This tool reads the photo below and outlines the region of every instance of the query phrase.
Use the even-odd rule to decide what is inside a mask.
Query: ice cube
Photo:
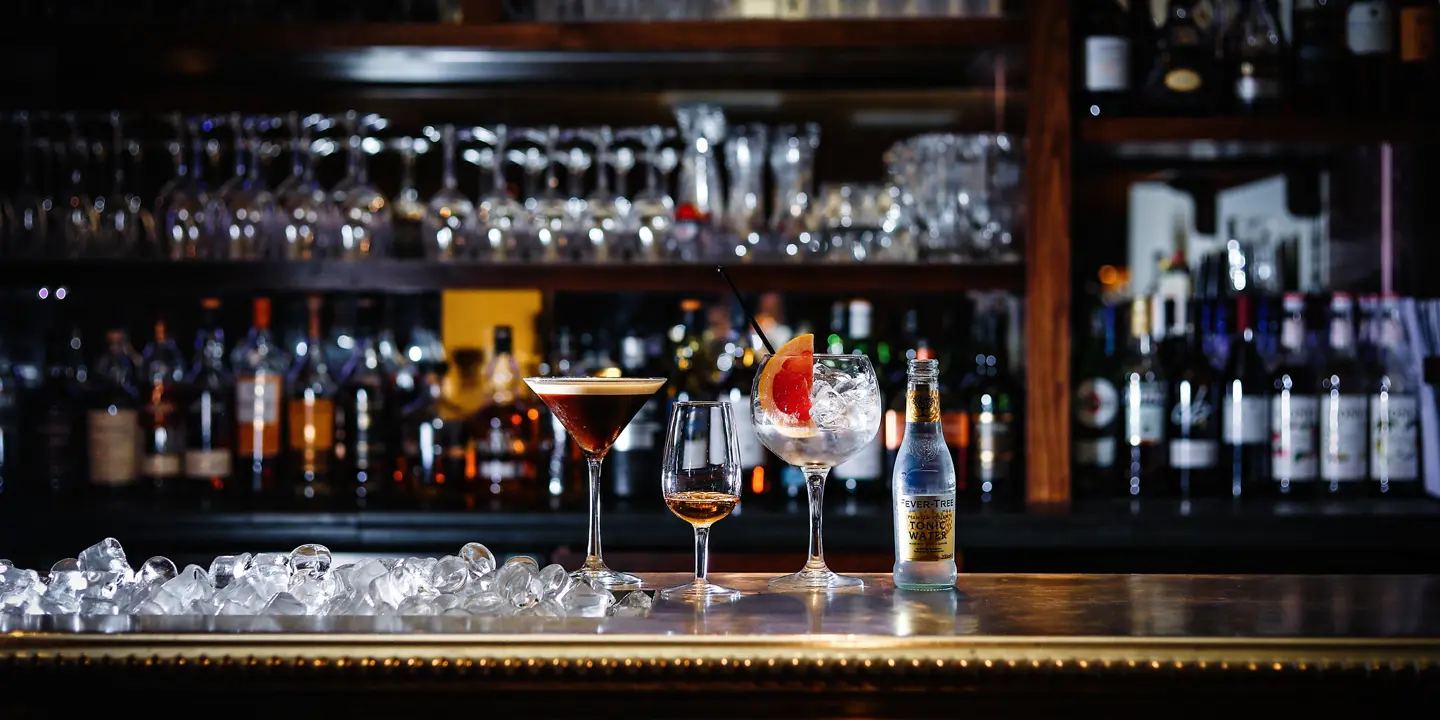
[[[80,598],[88,583],[83,572],[77,570],[55,572],[51,573],[40,601],[44,613],[53,615],[78,613],[80,609]]]
[[[288,592],[280,592],[272,597],[263,610],[263,614],[274,615],[283,615],[290,616],[307,614],[307,605]]]
[[[125,579],[118,573],[112,572],[85,572],[86,586],[81,598],[90,597],[105,599],[113,599],[125,583]]]
[[[475,542],[471,542],[464,545],[457,554],[470,565],[472,575],[476,577],[482,576],[492,571],[497,565],[495,557],[491,551],[482,544]]]
[[[173,578],[178,574],[175,564],[167,558],[160,556],[148,558],[143,564],[137,574],[139,583],[148,584],[163,583]]]
[[[261,553],[251,557],[247,565],[247,573],[252,570],[269,567],[274,567],[283,568],[288,576],[291,570],[289,555],[282,553]]]
[[[420,590],[422,585],[422,579],[415,567],[407,564],[400,564],[387,573],[375,579],[371,585],[373,595],[377,603],[382,602],[398,607],[403,601]]]
[[[291,577],[289,572],[288,563],[283,565],[272,563],[253,566],[243,581],[252,585],[259,595],[267,600],[278,593],[288,591]]]
[[[400,603],[396,610],[396,614],[404,616],[432,616],[437,614],[437,610],[425,596],[413,596],[406,599]]]
[[[625,598],[620,601],[615,605],[613,612],[616,616],[643,617],[648,616],[653,606],[653,598],[642,591],[636,590],[627,594]]]
[[[107,538],[88,548],[79,555],[77,559],[81,569],[85,570],[119,572],[128,576],[133,572],[129,565],[123,549],[118,541],[113,538]]]
[[[12,561],[5,559],[0,559],[0,575],[2,575],[15,567]]]
[[[242,553],[233,557],[231,582],[246,576],[249,572],[252,564],[252,555],[249,553]]]
[[[368,592],[374,580],[388,573],[391,569],[377,559],[367,558],[352,566],[348,573],[342,578],[348,590],[360,592]]]
[[[557,598],[565,593],[573,582],[562,566],[558,564],[551,564],[542,569],[539,574],[543,598]]]
[[[13,567],[0,576],[0,606],[7,607],[22,607],[31,601],[33,597],[44,590],[38,574],[33,570],[21,570]]]
[[[463,588],[470,579],[469,571],[470,567],[462,558],[455,556],[446,556],[435,563],[430,572],[429,586],[440,593],[453,593]]]
[[[342,590],[342,585],[340,580],[332,574],[312,574],[307,572],[294,574],[291,579],[289,593],[303,602],[312,614],[317,613],[331,598]]]
[[[519,557],[506,562],[498,572],[495,587],[515,608],[524,608],[532,606],[540,600],[543,593],[543,587],[534,561],[521,562]]]
[[[443,610],[440,614],[446,616],[470,616],[471,614],[469,611],[461,607],[454,607]]]
[[[51,566],[50,573],[60,572],[77,571],[81,570],[78,559],[72,558],[67,558],[58,561]]]
[[[120,606],[111,600],[95,597],[86,597],[81,600],[79,612],[83,615],[119,615],[121,610]]]
[[[451,609],[460,606],[462,600],[459,596],[449,593],[446,593],[435,596],[430,602],[440,611]]]
[[[317,544],[305,544],[294,549],[289,556],[289,564],[294,572],[310,572],[321,574],[328,572],[332,563],[332,554],[327,547]]]
[[[132,612],[132,614],[142,616],[163,615],[167,614],[166,610],[159,604],[151,600],[147,600],[138,604]]]
[[[558,600],[551,598],[547,598],[534,606],[530,612],[537,617],[565,618],[567,613],[565,608]]]
[[[565,595],[560,598],[560,603],[565,609],[567,616],[582,617],[604,617],[608,608],[614,603],[614,596],[607,590],[597,590],[587,583],[577,581]]]
[[[161,585],[159,591],[152,596],[151,600],[164,609],[166,614],[184,614],[189,611],[191,603],[195,600],[210,597],[214,591],[209,578],[204,570],[195,565],[188,565],[177,576]]]
[[[508,601],[498,591],[485,591],[468,596],[462,606],[475,615],[496,615],[500,613],[502,607],[508,606]]]
[[[214,599],[218,606],[222,609],[231,605],[239,606],[244,612],[231,612],[223,614],[256,614],[269,597],[261,597],[253,585],[248,581],[234,582],[215,594]]]
[[[220,555],[213,560],[210,566],[209,573],[216,588],[223,589],[229,586],[233,581],[241,568],[237,566],[238,557],[230,555]]]

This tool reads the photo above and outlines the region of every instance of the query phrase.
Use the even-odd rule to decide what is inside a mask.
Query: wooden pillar
[[[1032,0],[1028,5],[1029,36],[1028,63],[1028,212],[1026,252],[1026,414],[1027,506],[1038,509],[1070,502],[1070,367],[1071,363],[1070,312],[1070,187],[1072,124],[1070,114],[1070,60],[1069,3],[1065,0]]]

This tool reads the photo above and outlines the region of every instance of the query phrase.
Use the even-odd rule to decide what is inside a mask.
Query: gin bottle
[[[954,466],[943,437],[940,414],[937,360],[916,358],[908,363],[906,430],[898,452],[893,475],[893,495],[896,561],[893,569],[895,587],[910,590],[944,590],[953,588],[956,580],[955,541],[956,477]]]

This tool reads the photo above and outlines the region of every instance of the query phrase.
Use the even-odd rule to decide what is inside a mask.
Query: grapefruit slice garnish
[[[757,394],[762,409],[782,428],[782,432],[793,430],[801,434],[813,433],[813,421],[811,415],[811,392],[813,384],[814,360],[814,334],[803,334],[794,338],[782,346],[765,364],[759,380]]]

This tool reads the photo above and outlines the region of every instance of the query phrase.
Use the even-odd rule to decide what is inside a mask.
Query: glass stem
[[[809,542],[809,557],[804,568],[808,571],[824,571],[828,569],[824,561],[822,533],[824,484],[830,468],[808,466],[803,469],[806,479],[809,504],[810,533]]]
[[[695,540],[695,583],[703,584],[707,581],[708,565],[708,541],[710,530],[710,526],[694,526]]]
[[[589,482],[589,528],[585,568],[599,568],[604,567],[601,555],[600,524],[600,480],[603,455],[597,456],[586,456]]]

